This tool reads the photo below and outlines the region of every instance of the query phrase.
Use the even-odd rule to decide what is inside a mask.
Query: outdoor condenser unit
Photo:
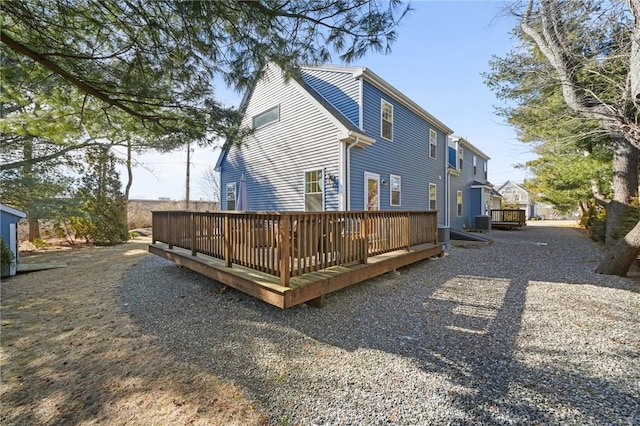
[[[491,228],[491,217],[487,215],[480,215],[475,217],[475,228],[478,230],[485,231],[489,231]]]

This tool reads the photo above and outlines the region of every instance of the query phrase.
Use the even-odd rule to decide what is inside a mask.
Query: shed
[[[19,220],[26,217],[26,213],[23,212],[0,203],[0,235],[7,244],[14,256],[14,260],[10,266],[1,270],[1,277],[12,276],[16,274],[18,259],[18,233],[17,225]]]

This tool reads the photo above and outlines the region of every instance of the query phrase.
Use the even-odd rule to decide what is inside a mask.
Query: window
[[[462,216],[462,191],[458,190],[457,193],[457,216],[460,217]]]
[[[313,212],[323,211],[323,174],[322,170],[305,171],[305,211]]]
[[[429,210],[435,211],[437,206],[436,200],[437,192],[437,186],[434,184],[430,183],[429,186]]]
[[[392,141],[393,137],[393,105],[388,102],[384,100],[381,100],[381,134],[382,138]]]
[[[484,174],[484,178],[485,180],[488,179],[488,166],[486,160],[483,164]]]
[[[253,117],[253,128],[255,129],[276,121],[279,121],[280,115],[280,109],[279,105],[278,105],[264,112]]]
[[[226,210],[235,210],[236,202],[236,183],[234,182],[232,183],[227,184],[227,205]]]
[[[473,159],[473,175],[475,176],[477,173],[477,158],[474,154]]]
[[[464,150],[461,146],[459,149],[459,164],[458,166],[459,170],[463,170]]]
[[[429,133],[430,153],[430,157],[432,158],[436,158],[437,148],[437,132],[432,129],[431,128]]]
[[[391,206],[401,206],[401,177],[396,175],[390,175],[390,202]]]

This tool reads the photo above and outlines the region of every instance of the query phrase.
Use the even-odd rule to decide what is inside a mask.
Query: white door
[[[366,193],[364,209],[368,211],[373,210],[380,210],[380,202],[379,198],[380,190],[380,178],[378,174],[368,173],[370,172],[365,172],[364,176],[365,180],[365,187]]]

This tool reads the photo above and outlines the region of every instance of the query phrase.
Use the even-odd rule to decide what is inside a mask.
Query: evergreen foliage
[[[14,256],[9,247],[7,243],[0,236],[0,270],[4,270],[10,266],[14,260]]]
[[[106,148],[94,148],[87,153],[87,168],[77,195],[81,201],[84,216],[75,218],[73,222],[77,237],[82,237],[98,245],[111,245],[126,242],[129,238],[126,217],[126,201],[122,192],[119,176],[115,169],[116,159]]]

